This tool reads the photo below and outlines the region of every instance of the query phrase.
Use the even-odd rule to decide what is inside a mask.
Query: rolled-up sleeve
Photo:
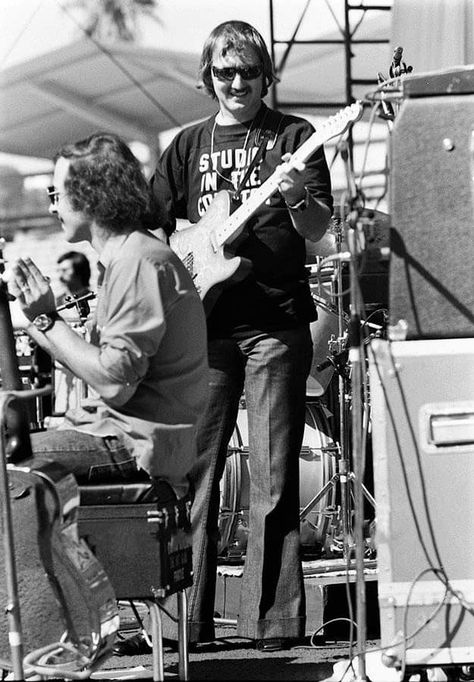
[[[163,274],[155,264],[146,260],[136,263],[129,259],[122,259],[111,263],[107,270],[101,294],[101,304],[97,315],[100,369],[103,374],[101,382],[104,386],[103,399],[110,404],[118,406],[128,401],[145,375],[149,365],[149,358],[155,355],[165,332],[165,318],[160,280]]]

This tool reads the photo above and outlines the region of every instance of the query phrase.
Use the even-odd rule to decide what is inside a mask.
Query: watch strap
[[[59,319],[59,315],[56,311],[52,311],[48,313],[42,313],[35,317],[32,323],[40,332],[45,332],[52,328],[57,320]]]
[[[299,212],[303,211],[308,207],[310,194],[308,189],[309,188],[305,187],[305,196],[299,201],[295,204],[289,204],[285,201],[286,205],[288,209],[295,212]]]

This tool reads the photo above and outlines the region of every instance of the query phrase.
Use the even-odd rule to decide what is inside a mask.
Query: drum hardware
[[[339,544],[345,563],[349,562],[351,554],[355,552],[357,604],[357,640],[360,653],[364,651],[366,638],[364,563],[365,548],[364,531],[364,497],[375,510],[375,500],[362,482],[365,468],[364,451],[367,422],[363,399],[367,394],[362,369],[363,344],[361,331],[363,327],[360,312],[364,307],[358,280],[359,252],[361,238],[356,229],[364,230],[359,217],[365,213],[364,208],[355,206],[359,197],[355,194],[352,203],[353,209],[348,218],[347,251],[342,250],[343,242],[342,238],[343,220],[338,224],[336,237],[337,253],[326,257],[320,263],[321,268],[332,259],[337,265],[337,282],[338,338],[332,340],[330,347],[333,352],[325,361],[338,370],[339,418],[340,430],[338,447],[336,451],[337,468],[335,473],[301,512],[300,521],[329,493],[335,491],[336,485],[340,485],[340,509],[336,517],[341,524],[342,538]],[[349,262],[349,277],[350,313],[348,335],[344,333],[342,266],[344,262]],[[365,680],[365,661],[363,653],[360,662],[361,680]],[[330,529],[335,540],[334,523]],[[354,465],[354,472],[350,466],[351,458]],[[346,370],[349,363],[350,371]]]
[[[49,422],[50,426],[61,423],[62,419],[68,410],[80,407],[86,409],[90,394],[90,388],[83,380],[72,374],[69,370],[59,363],[55,363],[53,370],[53,390],[54,398],[51,415]],[[65,320],[68,326],[85,339],[89,341],[90,331],[86,322],[90,312],[88,301],[97,297],[93,291],[78,297],[69,296],[65,303],[57,307],[58,312],[76,307],[79,320]]]
[[[63,310],[71,308],[80,303],[94,299],[97,295],[93,292],[89,292],[79,297],[73,296],[67,297],[67,302],[57,307],[56,311],[59,312]]]
[[[249,531],[249,505],[250,483],[248,466],[249,450],[247,412],[245,406],[245,401],[241,401],[235,429],[228,447],[226,463],[221,482],[221,495],[219,519],[219,561],[225,563],[241,563],[245,557]],[[300,480],[300,509],[306,506],[307,500],[311,498],[314,489],[322,485],[331,478],[334,472],[334,458],[331,456],[335,447],[327,414],[319,402],[307,403],[303,442],[299,458]],[[331,488],[326,495],[327,507],[315,502],[300,524],[301,551],[303,556],[314,558],[322,553],[328,529],[333,519],[336,499],[335,489]]]
[[[25,332],[14,332],[14,342],[19,372],[22,386],[27,390],[40,389],[47,385],[51,385],[52,379],[52,364],[50,356],[32,341]],[[29,424],[31,432],[44,430],[45,418],[51,414],[52,397],[51,392],[45,393],[39,393],[25,403]]]
[[[334,366],[331,360],[333,356],[338,354],[345,346],[347,334],[348,316],[333,303],[336,298],[337,275],[333,264],[329,267],[325,264],[327,259],[321,260],[319,257],[319,263],[308,266],[310,287],[318,316],[317,320],[311,323],[310,328],[313,344],[313,355],[311,368],[307,381],[306,393],[309,400],[317,399],[324,395],[331,381],[334,371]]]
[[[325,372],[329,367],[338,374],[339,418],[340,429],[339,447],[336,453],[336,471],[334,475],[301,512],[301,519],[311,510],[313,503],[318,504],[330,490],[340,484],[340,507],[337,514],[333,516],[331,531],[332,536],[337,539],[330,552],[341,553],[346,560],[354,550],[354,516],[353,509],[356,480],[356,473],[351,471],[350,462],[351,457],[350,450],[354,425],[351,423],[355,409],[359,423],[360,404],[354,408],[354,395],[353,376],[357,369],[354,365],[353,344],[364,346],[374,336],[381,336],[384,332],[384,324],[377,325],[372,321],[376,312],[383,309],[372,310],[365,321],[360,314],[356,321],[344,311],[343,295],[350,294],[353,300],[349,310],[360,310],[363,306],[358,284],[358,268],[360,259],[352,255],[355,248],[360,251],[361,245],[372,244],[374,229],[372,222],[377,221],[377,235],[380,221],[377,212],[372,213],[361,207],[353,212],[352,219],[356,218],[358,223],[357,243],[355,243],[347,220],[340,219],[333,222],[332,230],[335,242],[336,253],[322,258],[316,267],[311,266],[311,277],[321,285],[322,280],[319,273],[327,271],[329,262],[333,263],[334,279],[336,286],[333,295],[336,304],[330,304],[338,322],[338,335],[332,334],[327,343],[328,351],[323,361],[318,363],[314,369],[318,372]],[[342,290],[342,267],[346,262],[352,270],[352,279],[346,293]],[[367,488],[362,484],[362,494],[371,506],[375,509],[375,500]],[[365,415],[360,414],[361,423],[367,421]],[[384,236],[379,236],[383,243]],[[370,238],[365,238],[366,232]]]
[[[80,296],[70,295],[66,297],[66,302],[63,304],[57,307],[56,312],[60,312],[63,310],[70,309],[76,307],[79,317],[81,321],[85,321],[90,313],[90,309],[88,301],[96,298],[96,294],[92,291]]]

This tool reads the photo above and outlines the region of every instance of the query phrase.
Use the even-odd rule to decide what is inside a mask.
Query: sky
[[[205,39],[212,28],[222,21],[239,18],[254,24],[268,40],[270,29],[270,0],[159,0],[157,12],[161,25],[151,19],[142,27],[141,42],[155,46],[158,40],[161,47],[175,47],[178,40],[180,49],[199,52]],[[79,35],[79,31],[72,18],[60,6],[67,6],[68,0],[3,0],[0,4],[0,68],[5,68],[41,53],[62,46]],[[323,32],[334,25],[334,20],[325,0],[274,0],[273,6],[276,26],[285,24],[285,28],[292,31],[301,15],[302,10],[308,5],[306,17],[299,36],[303,38]],[[343,4],[341,0],[331,0],[332,9],[340,14]],[[76,11],[75,18],[80,19]]]

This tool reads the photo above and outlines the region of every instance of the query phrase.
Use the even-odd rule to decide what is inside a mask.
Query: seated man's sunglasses
[[[238,72],[243,80],[253,80],[257,78],[262,74],[263,68],[261,64],[255,65],[240,67],[227,67],[219,68],[215,66],[212,66],[212,73],[217,79],[232,82]]]

